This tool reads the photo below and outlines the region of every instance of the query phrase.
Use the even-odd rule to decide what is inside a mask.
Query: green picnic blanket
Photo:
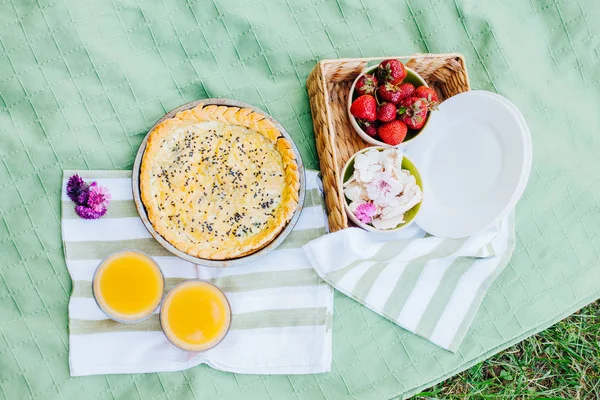
[[[600,152],[598,105],[600,101],[600,4],[596,1],[494,1],[450,0],[388,1],[338,0],[278,1],[120,0],[0,0],[0,297],[0,399],[339,399],[378,399],[409,396],[543,329],[600,296],[600,218],[597,156]],[[293,136],[308,167],[318,167],[305,81],[318,59],[409,54],[459,52],[465,55],[473,88],[495,91],[512,100],[523,112],[532,130],[535,161],[528,188],[516,211],[517,247],[509,266],[494,283],[458,353],[453,354],[411,334],[341,294],[336,294],[333,330],[333,364],[331,374],[291,376],[233,375],[201,366],[183,372],[70,378],[67,363],[67,305],[71,284],[64,260],[60,231],[60,193],[62,169],[129,169],[146,130],[164,113],[184,103],[206,97],[228,97],[254,104],[273,115]]]

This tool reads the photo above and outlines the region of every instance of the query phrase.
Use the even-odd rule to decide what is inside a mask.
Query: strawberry
[[[383,103],[379,108],[377,112],[377,119],[382,122],[386,122],[393,121],[396,117],[396,106],[392,103]]]
[[[377,132],[378,122],[376,121],[372,122],[364,120],[358,120],[358,123],[362,130],[368,135],[372,137],[376,136]]]
[[[378,85],[378,81],[374,74],[365,74],[359,78],[355,87],[358,95],[363,95],[367,94],[374,95],[377,89]]]
[[[405,68],[403,64],[399,61],[394,59],[389,59],[381,62],[377,69],[377,76],[381,83],[388,82],[397,84],[406,78],[407,73]]]
[[[426,100],[415,96],[402,100],[401,104],[403,106],[397,111],[401,116],[401,120],[412,130],[417,130],[422,128],[425,123],[427,118],[428,106]]]
[[[357,98],[351,105],[350,111],[353,116],[360,119],[364,119],[368,121],[375,121],[377,114],[377,103],[374,96],[369,95],[362,95]]]
[[[400,99],[403,99],[412,96],[415,91],[415,88],[413,84],[409,83],[403,83],[398,86],[398,89],[401,94]]]
[[[377,94],[378,98],[391,103],[396,104],[400,101],[402,93],[399,91],[399,87],[391,84],[392,83],[386,83],[378,87]]]
[[[434,89],[424,86],[419,86],[415,91],[414,96],[421,98],[425,100],[429,106],[431,110],[439,101],[437,94]]]
[[[402,114],[401,120],[406,124],[409,129],[413,130],[417,130],[421,129],[424,125],[426,121],[427,117],[427,111],[426,109],[419,112],[413,113],[412,115],[406,114]]]
[[[413,96],[412,96],[405,98],[401,99],[398,105],[400,106],[399,109],[399,113],[403,113],[403,110],[402,112],[400,111],[403,107],[405,109],[411,106],[414,101]]]
[[[423,99],[416,96],[411,96],[404,99],[400,102],[401,108],[405,108],[406,113],[416,112],[420,112],[422,110],[427,110],[427,102]]]
[[[377,131],[379,135],[383,142],[387,144],[395,146],[399,144],[403,141],[406,136],[407,132],[407,125],[403,122],[399,120],[395,120],[390,122],[385,123],[380,126]]]

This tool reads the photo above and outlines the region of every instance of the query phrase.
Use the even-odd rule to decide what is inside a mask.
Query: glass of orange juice
[[[92,287],[95,300],[100,308],[112,319],[123,323],[137,322],[149,317],[159,306],[163,296],[164,288],[164,277],[156,262],[149,256],[141,252],[132,250],[127,250],[110,255],[100,263],[95,273]]]
[[[161,326],[167,338],[176,346],[183,350],[190,351],[204,351],[217,345],[225,336],[229,329],[231,321],[231,312],[229,303],[222,291],[212,284],[199,280],[188,280],[174,287],[165,297],[160,313]]]

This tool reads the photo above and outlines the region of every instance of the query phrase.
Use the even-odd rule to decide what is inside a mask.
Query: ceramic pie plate
[[[200,265],[212,267],[227,267],[245,264],[255,261],[263,257],[278,247],[292,231],[300,215],[304,201],[306,185],[305,171],[299,151],[292,138],[283,127],[275,120],[263,111],[249,104],[235,100],[216,98],[209,98],[185,104],[169,112],[154,124],[140,145],[134,162],[132,174],[132,188],[135,205],[142,221],[148,231],[166,250],[187,261]],[[255,252],[242,257],[224,260],[210,260],[192,256],[176,248],[157,232],[149,220],[146,209],[141,199],[140,186],[140,171],[142,159],[145,151],[149,134],[154,130],[156,126],[165,120],[174,117],[178,112],[194,108],[201,103],[208,105],[216,105],[248,108],[263,115],[270,120],[290,144],[295,154],[298,167],[300,188],[297,208],[289,222],[275,238],[265,246]]]
[[[512,211],[523,193],[531,171],[532,151],[530,132],[525,120],[515,105],[500,95],[484,91],[470,91],[453,96],[439,105],[439,110],[431,114],[428,127],[419,141],[407,147],[406,153],[418,166],[427,195],[423,200],[420,211],[414,222],[427,232],[438,237],[459,238],[470,236],[496,225]]]

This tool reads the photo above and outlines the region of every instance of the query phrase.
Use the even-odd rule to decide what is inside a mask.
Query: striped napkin
[[[319,275],[338,290],[406,329],[423,337],[445,349],[456,352],[468,330],[487,290],[493,281],[507,265],[515,245],[514,217],[512,213],[496,227],[477,235],[462,239],[443,239],[429,235],[414,224],[396,234],[369,232],[356,228],[345,229],[319,238],[304,246],[305,252]]]
[[[138,373],[179,370],[205,363],[219,370],[241,373],[274,374],[299,374],[328,372],[331,365],[331,335],[333,300],[333,289],[319,278],[302,251],[302,245],[326,233],[326,221],[319,179],[316,171],[307,171],[307,193],[303,211],[294,230],[277,250],[251,264],[222,269],[197,266],[177,258],[163,248],[151,237],[138,217],[132,197],[131,171],[65,171],[63,178],[62,217],[62,234],[67,266],[73,282],[73,288],[69,306],[69,360],[71,376],[120,373]],[[223,290],[231,303],[232,313],[232,328],[223,342],[213,349],[202,353],[191,353],[180,350],[170,344],[161,331],[157,313],[141,323],[123,324],[107,319],[93,299],[91,285],[95,269],[102,259],[111,253],[125,249],[137,249],[153,256],[160,266],[166,279],[166,290],[186,279],[198,278],[211,282]],[[108,187],[113,199],[105,216],[97,220],[87,221],[79,218],[65,194],[66,180],[74,173]]]

